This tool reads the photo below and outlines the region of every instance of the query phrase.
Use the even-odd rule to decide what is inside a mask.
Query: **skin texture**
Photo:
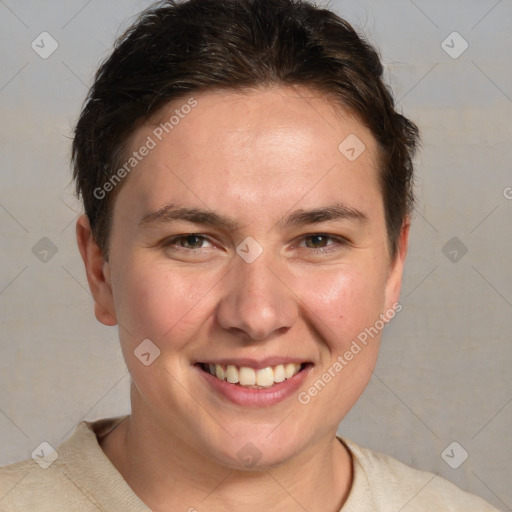
[[[399,253],[393,261],[389,255],[383,203],[377,177],[376,141],[364,126],[318,93],[307,89],[282,87],[250,91],[209,91],[194,95],[198,105],[140,162],[123,183],[114,204],[109,261],[105,261],[92,236],[85,214],[77,220],[77,238],[95,305],[96,318],[106,325],[118,325],[123,354],[132,377],[132,414],[102,442],[102,448],[136,493],[152,510],[274,510],[338,511],[349,492],[352,474],[350,453],[335,437],[337,426],[365,389],[377,360],[380,334],[373,338],[306,406],[298,401],[298,393],[311,387],[351,345],[352,341],[398,301],[408,236],[408,219],[402,230]],[[279,403],[267,407],[239,406],[222,397],[205,381],[194,362],[224,359],[250,358],[259,361],[270,356],[312,363],[301,388]],[[141,218],[169,203],[212,210],[241,224],[234,230],[178,220],[139,226]],[[339,202],[364,214],[365,220],[347,218],[297,226],[281,226],[280,221],[294,210],[320,208]],[[169,105],[133,133],[129,143],[133,151],[143,145],[158,124],[186,100]],[[355,161],[349,161],[337,148],[349,134],[355,134],[367,148]],[[149,367],[142,364],[133,352],[144,339],[150,339],[160,350],[160,355]],[[249,236],[264,249],[253,263],[246,263],[235,250]],[[237,454],[249,441],[257,448],[260,459],[248,469]],[[170,237],[198,233],[208,239],[183,239],[171,243]],[[320,232],[335,238],[314,238]]]

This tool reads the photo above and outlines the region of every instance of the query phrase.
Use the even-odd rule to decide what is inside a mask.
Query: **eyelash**
[[[349,241],[341,237],[336,237],[326,233],[312,233],[310,234],[304,235],[299,239],[302,241],[314,237],[322,237],[335,242],[325,247],[317,248],[305,248],[317,253],[324,253],[332,251],[331,247],[335,245],[342,246],[348,245]],[[163,248],[173,246],[177,242],[185,239],[189,237],[196,237],[208,242],[213,243],[208,236],[197,233],[188,233],[190,234],[179,235],[169,238],[162,243]],[[200,252],[204,251],[204,248],[190,249],[183,247],[176,247],[176,250],[190,252]]]

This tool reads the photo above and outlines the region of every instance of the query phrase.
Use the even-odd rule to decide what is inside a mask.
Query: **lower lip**
[[[212,387],[216,393],[233,403],[243,406],[261,407],[274,405],[288,398],[295,393],[304,381],[311,367],[308,365],[298,373],[291,378],[276,384],[268,388],[254,389],[241,386],[222,381],[198,367],[196,367],[208,385]]]

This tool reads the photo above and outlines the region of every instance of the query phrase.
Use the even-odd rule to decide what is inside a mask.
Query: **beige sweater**
[[[0,468],[0,512],[87,512],[91,511],[120,512],[151,512],[132,490],[101,449],[97,438],[104,436],[119,424],[125,417],[117,417],[92,422],[82,421],[70,438],[59,446],[53,454],[41,447],[39,464],[31,459]],[[388,456],[362,448],[351,442],[343,439],[354,459],[354,480],[348,499],[341,512],[412,512],[429,511],[492,512],[496,510],[479,498],[462,491],[447,481],[433,474],[415,470]],[[40,465],[48,467],[44,470]]]

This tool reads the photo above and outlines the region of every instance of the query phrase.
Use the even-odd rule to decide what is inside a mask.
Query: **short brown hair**
[[[371,132],[378,143],[380,162],[379,176],[383,199],[390,251],[393,256],[398,248],[398,240],[403,221],[413,208],[413,159],[419,139],[418,129],[415,124],[396,111],[392,94],[382,79],[383,68],[376,50],[345,21],[332,12],[302,0],[188,0],[181,2],[167,0],[156,4],[143,12],[132,26],[116,42],[113,53],[100,65],[76,126],[72,149],[73,176],[78,197],[82,197],[95,239],[108,260],[108,246],[114,198],[121,188],[122,182],[104,197],[98,198],[97,190],[102,190],[122,161],[127,139],[134,130],[166,104],[181,97],[211,89],[229,89],[258,88],[276,85],[302,85],[337,99],[342,107],[356,116]]]

